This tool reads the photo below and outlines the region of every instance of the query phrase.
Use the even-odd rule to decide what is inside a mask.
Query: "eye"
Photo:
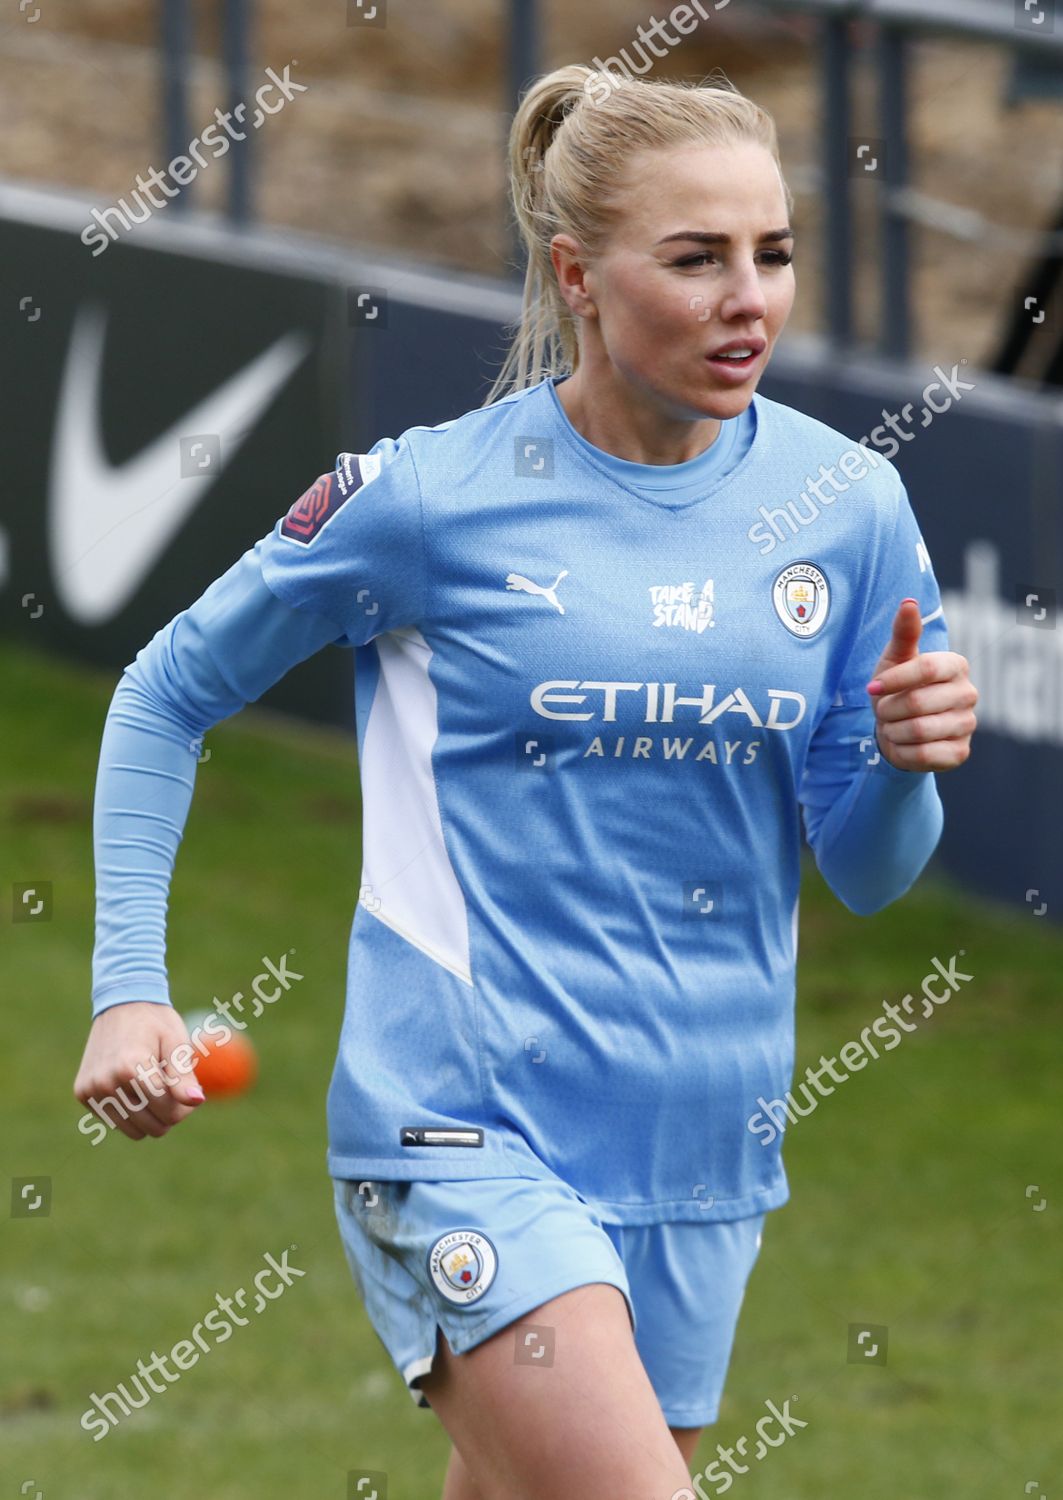
[[[783,267],[789,265],[793,262],[793,252],[767,250],[760,253],[762,262],[769,265]],[[675,262],[676,267],[692,267],[717,261],[717,257],[710,252],[702,252]]]

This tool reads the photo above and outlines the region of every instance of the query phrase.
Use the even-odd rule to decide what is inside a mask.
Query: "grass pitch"
[[[52,920],[12,925],[10,903],[2,917],[5,1176],[52,1179],[49,1216],[6,1220],[0,1286],[7,1337],[0,1355],[0,1407],[5,1493],[108,1500],[137,1493],[230,1500],[346,1496],[349,1470],[386,1471],[390,1500],[438,1496],[450,1443],[430,1412],[416,1411],[363,1313],[341,1253],[325,1168],[324,1101],[343,1009],[346,945],[359,879],[359,799],[353,739],[279,724],[251,708],[209,732],[170,900],[168,962],[173,998],[183,1012],[244,990],[267,956],[292,948],[303,980],[251,1025],[262,1068],[258,1088],[238,1101],[211,1103],[163,1140],[135,1144],[116,1134],[95,1148],[79,1132],[71,1086],[87,1032],[93,926],[92,801],[100,732],[117,674],[93,674],[6,643],[0,649],[5,728],[0,750],[6,882],[52,881]],[[1063,1473],[1058,1415],[1063,1157],[1058,1127],[1062,929],[974,898],[930,872],[909,896],[872,919],[852,917],[831,894],[809,862],[803,889],[798,984],[798,1073],[857,1036],[883,1005],[917,990],[933,959],[964,951],[973,980],[895,1049],[850,1078],[791,1130],[786,1150],[793,1200],[771,1216],[745,1302],[721,1422],[703,1437],[696,1466],[752,1431],[769,1398],[809,1424],[733,1481],[744,1500],[961,1495],[967,1500],[1005,1500]],[[289,1260],[308,1274],[98,1443],[78,1426],[91,1393],[112,1390],[144,1360],[184,1339],[220,1293],[249,1286],[265,1255],[296,1245]],[[847,1362],[851,1324],[887,1328],[887,1364]]]

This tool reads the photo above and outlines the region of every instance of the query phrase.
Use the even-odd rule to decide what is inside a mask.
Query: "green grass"
[[[213,1103],[160,1143],[112,1136],[95,1149],[79,1133],[71,1085],[87,1032],[93,923],[92,798],[101,727],[115,680],[6,644],[0,647],[4,716],[0,837],[7,852],[2,935],[5,1177],[50,1175],[54,1194],[49,1218],[5,1221],[1,1290],[5,1331],[0,1376],[4,1494],[32,1478],[45,1496],[207,1495],[216,1500],[343,1496],[348,1469],[386,1470],[391,1500],[439,1494],[450,1443],[432,1414],[415,1409],[365,1317],[342,1257],[325,1169],[324,1100],[342,1013],[346,943],[359,878],[359,800],[353,742],[247,711],[210,732],[172,890],[168,959],[173,996],[183,1011],[246,988],[262,961],[294,946],[303,981],[253,1025],[262,1071],[257,1090],[235,1103]],[[883,1003],[917,989],[932,960],[964,950],[974,980],[893,1051],[852,1077],[791,1131],[786,1150],[793,1202],[770,1218],[742,1316],[721,1423],[702,1440],[698,1463],[751,1429],[767,1398],[784,1401],[810,1425],[735,1483],[744,1500],[963,1496],[967,1500],[1017,1496],[1063,1471],[1058,1405],[1061,1156],[1058,1128],[1059,981],[1063,932],[1024,913],[1007,912],[930,876],[904,901],[870,920],[849,915],[809,866],[803,890],[799,977],[799,1071],[858,1035]],[[90,1392],[110,1390],[152,1352],[183,1339],[219,1293],[249,1285],[265,1253],[289,1247],[306,1278],[98,1444],[77,1425]],[[52,880],[53,921],[11,925],[10,882]],[[886,1368],[847,1364],[847,1325],[863,1321],[889,1326]],[[1042,1213],[1025,1194],[1032,1183],[1049,1199]]]

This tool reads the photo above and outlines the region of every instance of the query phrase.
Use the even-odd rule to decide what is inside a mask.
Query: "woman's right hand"
[[[75,1096],[109,1126],[115,1126],[133,1140],[164,1135],[189,1114],[206,1098],[195,1077],[193,1063],[195,1056],[183,1018],[171,1005],[148,1002],[124,1002],[102,1011],[93,1021],[73,1089]],[[191,1054],[187,1067],[179,1068],[173,1060],[175,1051],[184,1046]],[[128,1107],[114,1095],[120,1088]],[[103,1109],[99,1108],[109,1097],[112,1101]]]

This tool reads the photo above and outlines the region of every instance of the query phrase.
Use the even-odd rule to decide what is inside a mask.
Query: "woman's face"
[[[791,310],[795,293],[795,272],[790,262],[794,245],[781,177],[771,152],[751,143],[727,146],[695,145],[640,152],[632,159],[625,182],[622,214],[599,257],[582,260],[583,274],[573,267],[567,274],[570,305],[576,311],[590,303],[594,312],[581,323],[581,365],[586,358],[591,379],[619,375],[666,411],[678,416],[733,418],[749,404]],[[719,357],[722,347],[735,345],[752,347],[753,357],[733,362]],[[557,236],[555,242],[579,251],[571,237]]]

